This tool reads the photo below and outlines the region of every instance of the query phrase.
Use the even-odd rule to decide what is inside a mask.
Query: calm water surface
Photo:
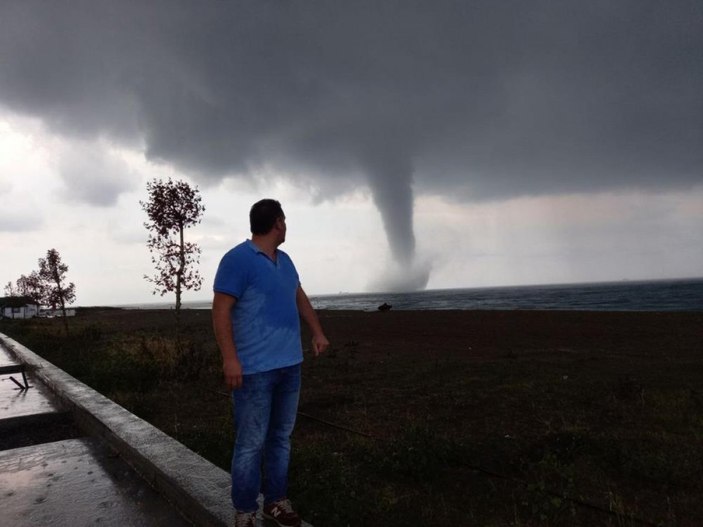
[[[501,309],[627,311],[703,311],[703,278],[679,280],[631,281],[601,283],[503,287],[431,290],[407,293],[346,293],[310,296],[315,309],[327,309],[373,311],[384,302],[392,305],[394,310]],[[170,308],[173,304],[165,303],[123,305],[130,308]],[[210,309],[209,301],[184,302],[184,308],[199,309]]]

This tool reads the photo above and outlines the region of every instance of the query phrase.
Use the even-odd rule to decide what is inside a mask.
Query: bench
[[[18,386],[20,390],[25,390],[29,389],[29,387],[25,372],[26,370],[26,364],[12,364],[0,366],[0,375],[8,375],[14,373],[21,373],[23,380],[24,384],[22,384],[15,379],[14,377],[10,376],[10,380],[11,380]]]

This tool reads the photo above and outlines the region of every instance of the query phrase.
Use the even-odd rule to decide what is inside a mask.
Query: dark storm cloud
[[[686,187],[703,181],[703,4],[700,0],[658,1],[491,1],[221,2],[92,1],[38,2],[4,1],[0,10],[0,103],[14,110],[39,116],[55,130],[83,137],[98,135],[144,147],[149,158],[172,163],[204,182],[228,175],[247,176],[266,166],[316,182],[322,192],[367,184],[381,213],[393,254],[400,260],[411,259],[415,248],[412,225],[413,191],[439,193],[457,199],[496,199],[519,195],[631,188]]]

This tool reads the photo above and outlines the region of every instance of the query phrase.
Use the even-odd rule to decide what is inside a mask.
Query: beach
[[[332,344],[327,354],[314,359],[309,352],[309,335],[303,331],[303,383],[291,474],[291,494],[309,522],[319,525],[345,525],[356,518],[364,525],[406,525],[410,517],[419,525],[607,525],[634,524],[699,525],[703,515],[701,473],[703,465],[703,313],[667,312],[493,311],[405,311],[369,312],[320,310],[320,319]],[[183,329],[190,346],[180,362],[184,375],[171,359],[174,317],[171,311],[97,309],[79,310],[70,340],[61,346],[56,320],[33,321],[34,330],[3,322],[0,332],[25,332],[14,337],[30,346],[40,332],[53,331],[45,356],[226,469],[231,449],[230,403],[223,389],[208,310],[185,310],[182,315]],[[129,379],[137,365],[154,381],[152,386]],[[112,374],[101,372],[89,362],[111,364]]]

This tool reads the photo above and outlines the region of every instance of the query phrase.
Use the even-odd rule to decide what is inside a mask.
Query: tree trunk
[[[185,267],[185,262],[184,231],[184,227],[181,223],[179,226],[179,267],[177,271],[176,282],[176,312],[177,326],[180,327],[181,291],[182,293],[182,277]]]
[[[57,286],[58,296],[59,297],[62,314],[63,319],[63,323],[66,335],[68,336],[69,332],[68,321],[67,322],[66,310],[65,305],[64,292],[61,287],[61,283],[60,278],[56,272],[55,278]]]
[[[62,311],[63,321],[66,335],[68,336],[69,332],[68,320],[67,319],[65,304],[65,301],[63,297],[63,291],[60,290],[61,307]]]

